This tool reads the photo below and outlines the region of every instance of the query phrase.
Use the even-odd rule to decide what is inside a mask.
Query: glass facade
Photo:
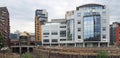
[[[84,41],[100,41],[101,35],[101,28],[100,15],[96,15],[90,16],[92,15],[88,16],[84,16]]]
[[[89,5],[85,5],[78,7],[77,6],[77,10],[81,9],[86,10],[94,9],[97,10],[105,9],[105,7],[101,5],[91,4],[87,4]]]
[[[27,36],[20,36],[20,41],[22,41],[27,42],[28,38]]]
[[[95,9],[100,10],[98,9],[103,9],[103,7],[101,6],[89,6],[87,7],[83,7],[83,10]]]
[[[71,19],[67,21],[67,39],[69,40],[73,40],[74,38],[74,21],[75,20]]]

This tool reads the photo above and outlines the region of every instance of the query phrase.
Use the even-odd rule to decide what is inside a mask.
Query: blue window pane
[[[68,40],[74,40],[74,20],[73,19],[69,19],[71,20],[67,21],[67,36]]]
[[[100,16],[96,15],[98,16],[84,16],[84,40],[87,41],[99,41],[100,39],[101,34],[100,36],[101,32],[101,30],[100,32],[101,28],[100,21]]]

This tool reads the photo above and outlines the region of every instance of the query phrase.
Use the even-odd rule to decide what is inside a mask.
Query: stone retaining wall
[[[0,53],[0,58],[20,58],[20,55],[19,54],[9,53],[3,54],[5,53]]]
[[[33,52],[36,56],[36,58],[97,58],[98,51],[99,51],[103,50],[108,52],[108,58],[120,58],[120,49],[118,48],[76,48],[68,47],[70,48],[56,47],[38,47],[34,49]]]

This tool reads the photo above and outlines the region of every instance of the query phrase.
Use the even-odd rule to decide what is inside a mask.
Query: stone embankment
[[[66,47],[68,48],[62,47],[37,47],[35,48],[34,48],[33,52],[36,57],[37,58],[97,58],[98,52],[101,51],[106,51],[107,53],[108,58],[120,58],[120,48],[80,48]]]
[[[0,53],[0,58],[20,58],[20,55],[19,54],[11,53]]]

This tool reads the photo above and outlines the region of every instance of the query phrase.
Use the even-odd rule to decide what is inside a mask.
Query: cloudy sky
[[[120,12],[119,14],[120,10],[120,0],[0,0],[0,7],[4,7],[5,6],[7,7],[10,14],[10,22],[11,32],[13,32],[17,30],[20,30],[21,32],[25,31],[34,33],[34,29],[35,11],[37,9],[47,9],[49,17],[49,22],[52,19],[58,18],[62,18],[66,17],[64,16],[66,11],[73,10],[75,10],[76,7],[80,5],[91,3],[93,3],[106,4],[109,9],[110,17],[112,18],[110,22],[116,21],[120,21]],[[118,19],[113,19],[116,18]]]

